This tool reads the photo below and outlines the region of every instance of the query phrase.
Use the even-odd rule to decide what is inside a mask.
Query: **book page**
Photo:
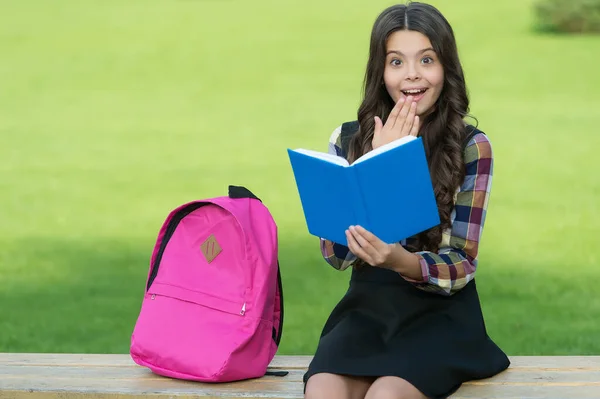
[[[359,163],[376,156],[384,152],[402,145],[416,139],[414,136],[408,135],[381,146],[365,154],[356,160],[353,164]]]
[[[343,166],[349,166],[347,160],[342,157],[335,155],[311,150],[303,149],[295,149],[294,151],[311,157],[321,159],[331,163],[334,163]]]

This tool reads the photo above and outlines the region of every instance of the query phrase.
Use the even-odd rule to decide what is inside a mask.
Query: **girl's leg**
[[[419,390],[407,381],[398,377],[384,376],[386,377],[381,377],[374,381],[368,390],[365,399],[428,399]]]
[[[347,376],[328,373],[319,373],[310,377],[306,384],[305,393],[305,399],[364,399],[367,391],[373,380],[372,378]]]

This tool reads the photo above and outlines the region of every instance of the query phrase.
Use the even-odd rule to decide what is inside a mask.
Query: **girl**
[[[345,157],[351,162],[372,149],[409,134],[423,138],[441,221],[440,225],[399,243],[387,244],[360,226],[349,226],[347,231],[348,247],[321,239],[321,250],[326,261],[340,271],[353,266],[349,289],[325,323],[315,355],[304,377],[306,399],[367,398],[444,398],[455,392],[465,381],[490,377],[509,367],[509,359],[487,335],[474,278],[478,260],[478,252],[490,191],[493,163],[491,144],[484,133],[465,123],[469,102],[452,28],[438,10],[430,5],[415,2],[386,8],[376,20],[372,32],[364,85],[364,98],[358,112],[358,121],[343,124],[330,137],[330,153]]]

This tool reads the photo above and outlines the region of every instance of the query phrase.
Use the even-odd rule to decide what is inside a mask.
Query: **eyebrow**
[[[405,56],[404,55],[401,51],[397,50],[389,50],[386,55],[392,54],[393,53],[397,54],[401,56]],[[425,53],[427,51],[431,51],[435,52],[436,51],[432,48],[430,47],[421,50],[417,52],[417,56],[419,54]]]

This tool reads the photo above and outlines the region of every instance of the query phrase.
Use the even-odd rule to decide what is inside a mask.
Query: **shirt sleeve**
[[[471,139],[464,151],[466,170],[465,178],[455,197],[455,206],[451,214],[451,226],[443,235],[439,251],[437,253],[425,251],[415,253],[419,258],[422,273],[423,281],[419,282],[412,281],[418,288],[448,296],[454,294],[467,285],[474,277],[478,262],[479,247],[481,239],[490,195],[493,172],[493,157],[491,144],[486,135],[479,133]]]
[[[346,269],[356,263],[359,258],[351,252],[347,246],[320,238],[320,249],[324,259],[330,265],[336,269],[341,271]],[[340,126],[334,130],[330,137],[328,145],[328,153],[339,156],[343,156],[341,141],[341,126]]]

